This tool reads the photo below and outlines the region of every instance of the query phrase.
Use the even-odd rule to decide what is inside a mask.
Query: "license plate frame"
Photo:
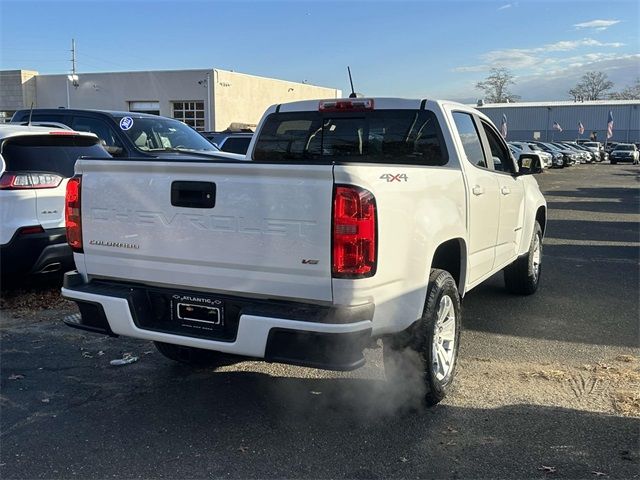
[[[224,301],[218,298],[205,295],[176,293],[171,296],[171,317],[173,321],[182,327],[197,330],[219,331],[225,328],[225,308]]]

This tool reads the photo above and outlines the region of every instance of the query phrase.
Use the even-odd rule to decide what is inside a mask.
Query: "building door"
[[[151,114],[156,115],[160,115],[160,107],[159,102],[155,101],[129,101],[129,111],[131,112]]]

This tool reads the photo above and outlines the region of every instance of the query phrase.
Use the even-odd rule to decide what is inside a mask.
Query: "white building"
[[[201,131],[219,131],[227,129],[234,123],[255,126],[269,105],[307,99],[336,98],[341,97],[341,90],[288,81],[255,76],[217,69],[93,73],[79,74],[76,81],[70,80],[66,74],[40,75],[36,72],[23,70],[0,71],[0,121],[4,118],[7,122],[16,110],[30,107],[32,102],[35,108],[78,108],[146,112],[179,119]]]

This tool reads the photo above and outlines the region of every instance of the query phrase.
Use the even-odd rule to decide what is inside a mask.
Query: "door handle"
[[[190,208],[204,208],[209,209],[214,208],[216,196],[216,184],[212,182],[186,181],[174,181],[171,185],[171,206]]]
[[[480,186],[479,185],[475,185],[472,189],[472,193],[477,196],[481,195],[484,193],[484,189]]]
[[[507,187],[505,186],[501,188],[501,193],[504,195],[509,195],[510,193],[510,189]]]

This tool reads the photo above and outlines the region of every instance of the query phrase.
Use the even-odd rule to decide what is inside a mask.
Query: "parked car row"
[[[539,153],[541,165],[545,168],[561,168],[568,167],[582,163],[593,163],[605,161],[611,159],[611,163],[615,164],[619,161],[627,161],[638,162],[638,148],[633,144],[620,144],[611,149],[611,153],[617,152],[612,158],[600,142],[583,141],[579,142],[545,142],[532,140],[530,141],[510,141],[509,145],[516,159],[523,153],[531,154]]]

